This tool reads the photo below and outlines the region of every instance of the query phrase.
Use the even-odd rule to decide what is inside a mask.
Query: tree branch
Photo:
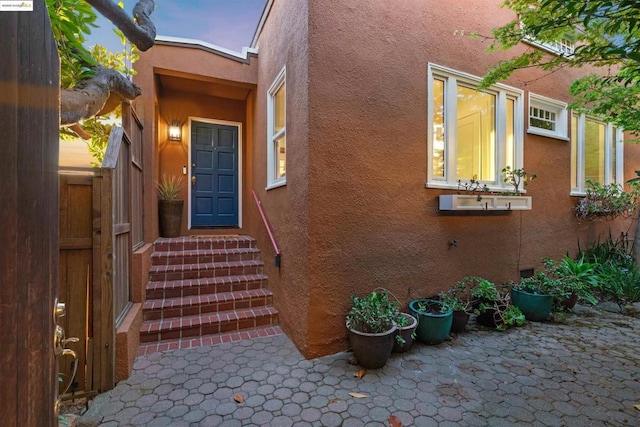
[[[151,20],[150,16],[156,6],[153,0],[139,0],[133,10],[133,19],[128,16],[124,10],[111,0],[85,0],[106,18],[110,20],[140,51],[146,51],[154,45],[156,30],[155,26]]]
[[[102,111],[105,104],[112,94],[119,96],[124,99],[128,99],[132,100],[141,94],[141,89],[135,84],[115,70],[102,67],[98,67],[94,76],[87,80],[82,81],[74,89],[61,89],[61,110],[60,125],[70,125],[76,123],[81,120],[90,118]]]

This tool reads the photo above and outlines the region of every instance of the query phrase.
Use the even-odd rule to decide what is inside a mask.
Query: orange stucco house
[[[145,239],[152,243],[158,236],[157,201],[154,183],[162,173],[184,175],[188,184],[183,193],[182,235],[248,235],[256,239],[280,327],[309,358],[344,350],[348,346],[344,321],[352,293],[362,295],[380,286],[390,289],[402,302],[441,291],[466,275],[483,276],[498,283],[517,278],[522,270],[540,268],[542,256],[557,258],[610,231],[614,234],[633,230],[629,223],[578,224],[572,209],[585,189],[586,178],[621,183],[633,176],[640,159],[640,147],[622,144],[622,133],[610,125],[567,111],[569,83],[586,70],[565,70],[543,77],[538,70],[517,73],[505,83],[477,93],[474,87],[495,62],[514,53],[486,53],[483,42],[463,36],[454,30],[477,31],[484,34],[514,18],[511,11],[500,8],[501,1],[471,0],[460,2],[405,0],[399,2],[353,1],[267,0],[251,46],[241,54],[193,40],[158,37],[156,45],[136,63],[136,80],[145,94],[134,103],[145,129]],[[538,174],[521,199],[504,200],[499,193],[508,191],[499,172],[507,165]],[[475,175],[498,194],[484,200],[481,208],[455,195],[459,179],[468,180]],[[145,286],[154,248],[148,245],[137,253],[134,286]],[[273,261],[276,254],[252,192],[259,200],[281,254],[278,267]],[[551,53],[571,46],[542,46],[522,43],[516,50],[543,48]],[[171,124],[179,125],[181,136],[168,137]]]

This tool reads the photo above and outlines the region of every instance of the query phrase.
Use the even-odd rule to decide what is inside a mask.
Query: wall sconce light
[[[181,141],[182,136],[181,134],[182,129],[181,122],[180,124],[177,120],[173,120],[169,126],[168,131],[168,139],[172,141]]]

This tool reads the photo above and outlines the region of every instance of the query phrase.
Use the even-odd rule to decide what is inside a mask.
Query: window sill
[[[551,132],[547,132],[543,130],[537,130],[539,129],[529,127],[527,130],[527,134],[532,134],[534,135],[546,137],[559,140],[566,142],[571,141],[568,137],[557,134],[555,134]]]
[[[281,187],[286,186],[286,180],[283,181],[275,182],[268,185],[268,186],[264,189],[269,190]]]
[[[524,210],[532,210],[532,200],[531,196],[496,195],[469,195],[449,194],[439,196],[439,210],[444,211],[501,211]]]
[[[584,197],[586,196],[586,192],[582,191],[571,191],[570,194],[570,196],[575,197]]]

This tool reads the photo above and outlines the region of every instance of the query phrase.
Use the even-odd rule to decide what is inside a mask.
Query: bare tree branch
[[[135,84],[115,70],[102,67],[98,67],[95,75],[90,79],[81,82],[73,89],[61,89],[61,113],[60,124],[64,126],[74,124],[81,120],[90,118],[94,116],[99,112],[103,112],[105,104],[113,94],[125,99],[133,100],[141,94],[141,89]]]
[[[157,29],[149,17],[154,10],[155,6],[154,0],[139,0],[133,10],[133,19],[126,14],[126,12],[111,0],[85,0],[106,18],[110,20],[140,51],[145,51],[151,48],[154,44]]]

